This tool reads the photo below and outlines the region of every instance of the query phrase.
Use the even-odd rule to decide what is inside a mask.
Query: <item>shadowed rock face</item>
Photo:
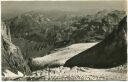
[[[3,47],[1,47],[2,51],[1,49],[2,53],[2,72],[6,71],[4,70],[9,70],[15,73],[17,73],[19,71],[23,73],[24,74],[29,74],[30,72],[29,66],[28,66],[23,58],[23,57],[19,48],[12,43],[11,38],[10,31],[8,27],[7,29],[5,25],[3,22],[1,28],[2,32],[1,30],[2,34],[2,42],[1,46]]]
[[[127,59],[127,44],[126,40],[127,30],[127,25],[126,18],[128,17],[124,17],[120,22],[118,26],[118,29],[115,30],[107,37],[101,42],[94,46],[73,57],[68,60],[65,64],[64,66],[69,67],[77,66],[81,67],[85,67],[102,68],[108,68],[120,65],[124,63],[126,63]]]

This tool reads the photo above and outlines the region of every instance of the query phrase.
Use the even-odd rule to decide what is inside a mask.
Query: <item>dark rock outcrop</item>
[[[124,17],[120,22],[117,29],[116,29],[101,42],[94,46],[73,57],[66,62],[64,66],[69,67],[77,66],[82,67],[86,67],[103,68],[107,68],[117,66],[127,62],[127,42],[126,40],[127,36],[126,38],[127,32],[127,25],[126,18],[128,17]]]
[[[2,53],[2,72],[6,71],[4,70],[9,70],[16,74],[17,74],[18,71],[22,72],[24,74],[29,74],[30,73],[30,69],[26,62],[25,61],[23,57],[19,48],[13,44],[11,40],[10,29],[6,27],[6,26],[2,21],[2,27],[1,25],[2,32],[1,30],[2,34],[2,42],[1,46],[3,47],[1,47],[2,51],[1,49]]]

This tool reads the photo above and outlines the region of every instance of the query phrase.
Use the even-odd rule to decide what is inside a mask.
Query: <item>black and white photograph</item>
[[[83,1],[75,0],[64,1],[54,0],[49,1],[1,1],[1,77],[2,81],[126,81],[127,79],[127,13],[126,15],[127,9],[127,0],[87,0]]]

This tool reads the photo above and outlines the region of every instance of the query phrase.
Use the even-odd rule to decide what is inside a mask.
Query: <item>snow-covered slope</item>
[[[31,68],[33,69],[34,68],[38,69],[38,67],[41,68],[49,66],[59,66],[64,65],[67,60],[81,52],[95,45],[96,44],[98,43],[77,43],[79,44],[74,44],[65,48],[62,48],[55,52],[51,54],[47,55],[43,57],[41,57],[33,58],[31,61]]]

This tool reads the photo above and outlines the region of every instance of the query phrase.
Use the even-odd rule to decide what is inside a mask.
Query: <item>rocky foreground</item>
[[[37,71],[32,73],[32,74],[34,78],[28,78],[31,80],[126,80],[126,72],[127,74],[125,66],[122,66],[109,69],[96,69],[84,67],[74,67],[70,69],[71,68],[60,66],[62,67],[54,68],[49,68],[42,70]]]
[[[46,80],[127,80],[127,70],[126,65],[122,65],[114,68],[106,69],[96,69],[84,67],[76,67],[70,68],[61,66],[56,68],[47,68],[40,70],[32,72],[31,76],[27,76],[21,77],[14,79],[4,78],[4,80],[20,80],[24,81],[23,80],[35,81],[39,80],[37,81]]]

